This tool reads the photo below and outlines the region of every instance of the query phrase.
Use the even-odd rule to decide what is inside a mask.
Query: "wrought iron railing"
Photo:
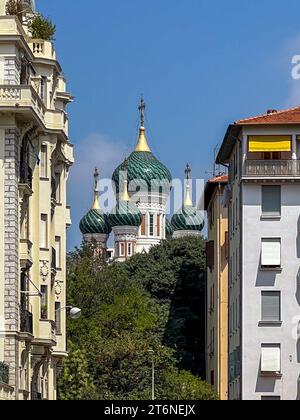
[[[27,310],[21,310],[21,332],[33,334],[33,315]]]
[[[24,163],[22,163],[20,169],[20,184],[27,184],[31,189],[32,187],[33,174],[32,170],[28,164]]]
[[[9,382],[9,367],[6,363],[0,362],[0,383],[8,384]]]

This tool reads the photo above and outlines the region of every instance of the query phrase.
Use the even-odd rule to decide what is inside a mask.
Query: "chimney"
[[[274,114],[278,112],[276,109],[270,109],[268,110],[267,111],[267,115],[269,115]]]

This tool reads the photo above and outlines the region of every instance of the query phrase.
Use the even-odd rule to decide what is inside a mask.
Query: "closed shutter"
[[[262,248],[261,265],[264,267],[281,267],[281,243],[280,239],[263,239],[262,242]]]
[[[213,268],[214,266],[214,241],[210,241],[206,243],[206,249],[207,261],[207,265],[209,268]]]
[[[261,361],[261,371],[264,373],[280,373],[281,371],[281,349],[279,345],[269,346],[265,345],[267,346],[262,346]]]

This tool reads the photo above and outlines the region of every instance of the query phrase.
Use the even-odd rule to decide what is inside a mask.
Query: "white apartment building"
[[[229,167],[229,184],[227,195],[229,214],[229,400],[300,400],[300,341],[298,336],[300,316],[300,107],[282,111],[271,110],[261,116],[239,121],[229,126],[216,161]]]

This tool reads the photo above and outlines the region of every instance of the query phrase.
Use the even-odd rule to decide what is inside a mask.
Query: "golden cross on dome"
[[[145,119],[145,114],[146,104],[142,96],[140,103],[139,108],[138,108],[140,113],[141,125],[141,127],[144,127]]]

